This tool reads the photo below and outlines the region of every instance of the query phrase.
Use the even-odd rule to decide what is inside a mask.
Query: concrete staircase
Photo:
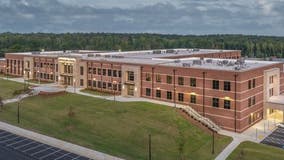
[[[176,107],[182,110],[187,114],[193,118],[194,119],[198,121],[209,128],[210,129],[216,132],[218,132],[222,129],[219,126],[209,119],[205,117],[204,117],[192,108],[189,106],[178,106]]]

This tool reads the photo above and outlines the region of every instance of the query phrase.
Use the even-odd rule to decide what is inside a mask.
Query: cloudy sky
[[[53,32],[57,33],[64,32],[121,32],[134,33],[138,32],[159,33],[182,34],[214,34],[218,33],[223,34],[247,34],[270,35],[284,36],[284,0],[0,0],[0,32]]]

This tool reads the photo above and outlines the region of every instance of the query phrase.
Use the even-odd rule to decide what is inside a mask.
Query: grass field
[[[109,101],[73,94],[64,94],[57,96],[45,97],[41,96],[31,97],[22,101],[20,108],[21,122],[19,126],[25,128],[32,130],[93,149],[127,159],[147,159],[148,153],[148,134],[152,134],[152,159],[166,160],[181,159],[181,157],[186,157],[183,159],[206,160],[213,159],[231,140],[231,138],[222,136],[216,136],[215,154],[211,155],[211,135],[205,132],[196,126],[192,125],[175,110],[169,107],[143,102],[130,102],[126,103]],[[0,114],[0,120],[16,125],[16,104],[8,104]]]
[[[7,80],[1,79],[0,80],[0,97],[4,98],[2,99],[7,99],[15,97],[16,96],[12,94],[17,90],[22,89],[24,89],[24,84],[19,83]]]
[[[228,160],[283,160],[284,158],[284,150],[279,148],[274,147],[262,144],[259,144],[251,142],[245,141],[247,142],[242,142],[231,154],[227,159]]]

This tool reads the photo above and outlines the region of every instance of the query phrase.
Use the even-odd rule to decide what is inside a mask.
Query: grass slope
[[[7,99],[15,97],[15,95],[13,95],[13,94],[15,90],[24,89],[24,84],[19,83],[7,80],[1,79],[0,77],[0,97],[4,98],[2,99]]]
[[[160,105],[142,102],[130,102],[126,103],[109,101],[73,94],[64,94],[64,95],[48,97],[37,96],[26,99],[21,102],[21,122],[19,126],[26,128],[64,140],[84,146],[116,156],[128,159],[147,159],[148,153],[148,134],[151,133],[152,137],[152,153],[153,159],[169,160],[178,159],[185,156],[185,159],[203,160],[212,159],[231,141],[230,137],[218,136],[216,139],[215,155],[211,155],[211,135],[191,124],[172,108]],[[16,104],[8,104],[0,114],[0,120],[16,125]],[[70,111],[71,106],[74,117],[67,116]]]
[[[252,143],[254,142],[244,141],[246,142],[242,142],[230,155],[227,159],[228,160],[279,160],[284,159],[284,150],[279,148],[274,147],[262,144]]]

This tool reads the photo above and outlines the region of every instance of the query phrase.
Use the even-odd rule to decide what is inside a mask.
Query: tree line
[[[181,48],[196,48],[219,49],[232,49],[241,50],[243,56],[261,58],[274,56],[280,58],[284,58],[284,37],[270,36],[240,35],[175,35],[153,34],[148,34],[144,33],[138,34],[128,34],[106,33],[66,33],[62,34],[44,33],[29,33],[25,34],[15,33],[0,33],[0,57],[5,55],[3,53],[12,52],[39,51],[42,49],[47,50],[76,50],[80,49],[89,50],[107,50],[109,51],[120,50],[124,51],[133,50],[162,49]]]

